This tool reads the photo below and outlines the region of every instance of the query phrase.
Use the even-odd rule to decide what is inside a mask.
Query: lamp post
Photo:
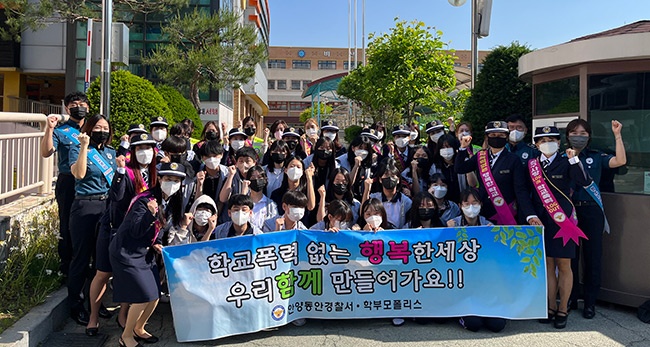
[[[477,0],[471,0],[471,60],[470,73],[471,77],[470,82],[470,88],[473,89],[474,87],[477,72],[478,58],[478,34],[476,28],[477,6]],[[467,0],[447,0],[452,6],[457,7],[464,5]]]
[[[103,38],[102,43],[101,72],[100,97],[100,114],[103,114],[108,120],[110,117],[110,86],[111,68],[112,28],[113,6],[113,0],[102,0],[102,22],[103,28],[102,34]]]

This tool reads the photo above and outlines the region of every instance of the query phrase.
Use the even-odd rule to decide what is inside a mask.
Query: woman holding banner
[[[571,268],[571,258],[575,258],[576,246],[581,238],[586,238],[584,233],[578,228],[573,204],[569,197],[572,183],[581,186],[588,186],[592,181],[585,172],[579,159],[574,149],[567,149],[565,155],[558,152],[560,141],[560,131],[555,127],[546,126],[536,128],[534,138],[535,144],[542,154],[539,158],[535,158],[528,161],[528,170],[533,186],[533,203],[537,214],[545,227],[544,234],[544,240],[546,251],[546,263],[548,294],[548,318],[540,321],[544,323],[549,323],[554,320],[554,328],[561,329],[566,327],[568,315],[568,302],[573,282],[573,274]],[[559,292],[560,300],[559,307],[556,300]]]

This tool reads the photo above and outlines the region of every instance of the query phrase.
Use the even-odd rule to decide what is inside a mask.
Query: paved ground
[[[464,330],[456,323],[419,325],[409,321],[403,327],[393,327],[388,319],[364,320],[309,320],[304,327],[296,327],[290,324],[275,331],[257,333],[197,343],[178,343],[175,337],[170,307],[168,304],[160,304],[148,326],[150,332],[161,337],[161,341],[153,346],[293,346],[352,346],[356,347],[399,346],[522,346],[530,347],[541,346],[650,346],[650,324],[645,324],[637,319],[635,309],[605,304],[597,305],[597,316],[592,320],[583,319],[579,310],[571,313],[567,328],[563,330],[557,330],[551,325],[540,324],[536,321],[510,321],[503,332],[499,333],[482,332],[474,333]],[[109,335],[104,346],[118,346],[119,329],[113,319],[101,321],[100,332]],[[77,339],[93,339],[85,336],[78,337],[84,332],[84,327],[77,325],[69,319],[62,331]],[[88,340],[88,346],[96,345],[97,341]]]

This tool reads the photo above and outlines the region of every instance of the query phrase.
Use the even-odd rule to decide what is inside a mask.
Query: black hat
[[[167,122],[166,118],[161,116],[155,116],[157,117],[152,117],[151,120],[150,127],[158,126],[162,126],[167,127],[170,125]]]
[[[378,141],[379,139],[377,135],[377,133],[375,129],[367,128],[363,128],[360,134],[360,136],[365,137],[369,139],[374,141]]]
[[[410,135],[411,130],[410,129],[407,125],[403,124],[398,125],[394,126],[392,133],[392,135]]]
[[[301,137],[296,128],[291,127],[289,128],[284,129],[284,131],[282,135],[282,137],[289,136]]]
[[[534,134],[533,139],[535,139],[543,137],[553,137],[559,139],[561,138],[561,136],[558,128],[554,126],[546,126],[542,127],[537,127]]]
[[[147,131],[145,128],[144,124],[131,124],[128,129],[127,132],[128,135],[140,133],[147,133]]]
[[[239,135],[241,135],[247,138],[249,137],[247,136],[241,128],[233,128],[229,130],[228,137],[229,139],[234,136]]]
[[[183,178],[187,177],[186,176],[186,168],[181,164],[173,162],[169,163],[162,163],[159,170],[158,171],[158,175],[161,176],[175,176]]]
[[[321,131],[328,130],[332,130],[337,132],[340,130],[335,121],[331,120],[323,120],[321,123]]]
[[[487,124],[485,128],[485,133],[494,133],[496,132],[509,133],[509,130],[507,126],[507,122],[503,121],[492,121],[488,123]]]
[[[154,146],[157,144],[157,143],[150,134],[145,132],[146,133],[141,133],[136,135],[131,138],[131,142],[130,147],[134,147],[138,145],[147,144]]]
[[[444,126],[440,120],[434,120],[426,124],[426,133],[428,133],[439,130],[444,128]]]

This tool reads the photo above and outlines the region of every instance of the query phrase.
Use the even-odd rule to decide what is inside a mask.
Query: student
[[[529,160],[540,156],[539,150],[532,144],[524,141],[527,134],[528,129],[522,116],[518,114],[513,114],[506,119],[509,131],[508,143],[506,145],[506,149],[515,154],[522,162],[525,166]]]
[[[184,211],[188,210],[197,195],[195,173],[191,165],[188,160],[188,155],[186,149],[186,140],[177,136],[170,136],[161,143],[161,147],[164,157],[159,161],[162,163],[175,163],[183,165],[185,174],[183,184],[181,188],[181,193],[183,197],[183,205]]]
[[[284,176],[281,186],[272,193],[270,197],[276,204],[278,207],[278,214],[282,215],[286,211],[282,208],[283,196],[289,191],[299,191],[307,197],[308,201],[306,206],[309,211],[313,210],[316,206],[315,191],[312,183],[314,171],[313,165],[305,170],[303,160],[298,157],[288,157],[284,163]]]
[[[341,156],[346,153],[346,148],[340,144],[340,140],[338,135],[340,130],[335,121],[331,120],[323,120],[321,123],[321,137],[329,139],[330,141],[334,143],[334,153],[335,157]]]
[[[178,222],[173,222],[165,235],[165,245],[176,245],[185,244],[212,239],[211,236],[217,224],[218,212],[217,206],[213,199],[206,195],[201,195],[193,203],[188,213],[185,213]]]
[[[127,134],[120,138],[120,145],[116,151],[116,156],[125,156],[128,163],[131,159],[129,151],[130,147],[130,143],[135,136],[142,134],[147,134],[147,130],[145,128],[144,124],[134,124],[136,123],[130,125],[127,131]]]
[[[295,128],[291,127],[285,129],[282,136],[282,140],[286,143],[289,149],[292,156],[300,157],[303,161],[307,156],[300,142],[300,135]]]
[[[441,222],[439,217],[438,208],[436,204],[435,199],[429,192],[421,192],[414,197],[412,206],[415,206],[411,210],[410,217],[410,221],[407,226],[407,228],[425,228],[442,227],[446,225]]]
[[[220,239],[238,236],[249,235],[257,235],[263,233],[260,229],[253,225],[250,221],[252,217],[254,204],[250,196],[239,194],[234,194],[228,201],[228,216],[231,221],[224,223],[218,225],[213,233],[215,239]]]
[[[436,173],[440,173],[448,179],[447,186],[448,190],[447,195],[448,199],[455,202],[459,202],[460,192],[470,186],[476,186],[476,177],[473,173],[461,174],[456,171],[455,160],[460,144],[451,134],[445,134],[438,139],[438,151],[433,154],[432,165],[429,171],[430,176]]]
[[[370,127],[370,129],[374,130],[375,133],[377,137],[377,141],[373,146],[373,148],[377,154],[381,154],[381,149],[383,144],[386,140],[386,130],[383,122],[379,121],[378,122],[374,122]]]
[[[349,205],[345,201],[339,200],[333,200],[327,207],[327,215],[320,221],[311,227],[310,230],[320,230],[333,232],[337,232],[341,230],[351,230],[354,223],[352,211]]]
[[[239,194],[243,194],[244,190],[244,181],[248,170],[257,164],[257,154],[252,147],[243,147],[236,151],[236,160],[235,165],[229,167],[227,177],[219,196],[219,199],[222,204],[226,204],[228,202],[231,195]]]
[[[255,120],[252,116],[247,116],[241,122],[243,130],[247,137],[244,145],[248,147],[252,147],[257,153],[259,158],[263,157],[268,148],[268,139],[270,133],[268,129],[263,129],[265,130],[263,134],[264,138],[260,138],[256,136],[256,125]]]
[[[370,198],[363,203],[362,203],[360,211],[360,220],[361,224],[359,224],[360,229],[366,231],[371,231],[376,232],[376,231],[396,229],[395,225],[389,222],[385,208],[381,201],[376,198]]]
[[[207,195],[214,201],[218,201],[217,206],[217,210],[221,210],[223,205],[219,200],[219,194],[227,180],[228,172],[228,168],[220,163],[224,154],[223,146],[217,141],[207,141],[199,150],[197,153],[202,163],[198,168],[196,176],[196,196]]]
[[[265,169],[260,166],[253,166],[247,173],[246,178],[250,183],[249,187],[250,189],[250,196],[254,203],[252,216],[250,221],[253,226],[261,230],[263,229],[264,221],[278,216],[277,204],[274,202],[264,194],[268,180],[266,174]]]
[[[394,145],[389,143],[385,144],[382,150],[382,158],[390,157],[394,158],[396,166],[399,172],[401,172],[408,168],[412,160],[413,152],[408,146],[409,142],[410,130],[406,125],[396,125],[392,132]]]
[[[239,128],[234,128],[229,131],[228,136],[229,144],[227,152],[224,156],[222,160],[222,164],[226,166],[231,166],[235,165],[236,161],[236,152],[240,149],[244,147],[247,139],[247,135]]]
[[[184,140],[185,144],[185,151],[187,155],[187,160],[192,161],[194,157],[194,152],[190,150],[192,148],[190,140],[191,132],[191,128],[188,124],[184,123],[175,123],[171,128],[169,132],[170,136],[175,136],[180,138]]]
[[[284,173],[284,160],[290,156],[290,152],[288,147],[285,142],[281,140],[277,140],[272,143],[269,150],[265,155],[270,155],[270,163],[265,168],[266,174],[268,181],[266,189],[266,195],[270,197],[274,190],[280,187],[283,181]]]
[[[480,214],[483,205],[480,198],[480,195],[475,188],[467,188],[466,190],[462,191],[460,196],[461,202],[462,215],[449,220],[446,225],[450,227],[461,226],[492,226],[492,223]]]
[[[429,151],[432,154],[437,152],[439,148],[438,141],[441,136],[445,135],[444,126],[440,120],[434,120],[426,124],[427,142],[426,148],[427,147]]]
[[[364,203],[369,198],[376,198],[382,201],[387,215],[388,221],[399,229],[403,228],[406,224],[406,217],[409,213],[412,202],[410,198],[400,192],[400,172],[392,158],[388,158],[379,168],[377,175],[381,183],[381,191],[376,193],[369,193],[371,188],[372,179],[366,179],[365,183],[363,199]]]
[[[330,177],[330,185],[326,188],[325,201],[327,203],[331,203],[332,201],[339,200],[345,201],[350,207],[352,211],[352,224],[356,223],[359,215],[360,201],[355,198],[352,192],[352,182],[349,173],[343,168],[337,168],[332,173]],[[324,209],[319,209],[319,213],[318,220],[322,220],[324,216]]]
[[[473,129],[471,123],[467,122],[460,122],[456,127],[455,131],[455,135],[459,143],[463,137],[468,136],[472,136]],[[472,144],[471,147],[468,147],[468,151],[469,157],[473,156],[473,155],[482,149],[484,147]],[[485,140],[483,145],[486,145]]]
[[[289,128],[287,124],[284,120],[276,120],[270,127],[270,133],[274,135],[273,136],[274,141],[281,140],[283,136],[285,129]]]
[[[265,221],[263,231],[266,232],[272,232],[277,231],[298,229],[299,230],[307,230],[307,228],[301,221],[305,214],[305,210],[307,206],[307,197],[302,192],[295,190],[290,190],[285,193],[282,198],[282,215],[276,217]]]
[[[339,166],[334,155],[334,149],[335,151],[334,143],[327,138],[319,138],[316,142],[313,153],[304,160],[305,167],[309,167],[313,163],[315,168],[314,177],[314,184],[315,188],[325,185],[327,187],[329,184],[328,179],[333,171]]]
[[[418,124],[414,121],[409,124],[409,147],[413,147],[421,145],[420,132],[420,130]]]
[[[448,197],[448,192],[449,182],[443,174],[439,173],[436,173],[431,176],[428,192],[434,197],[437,208],[438,215],[443,225],[446,225],[448,221],[461,215],[461,211],[458,205],[455,201],[460,201],[460,194],[457,200],[451,201]]]
[[[149,131],[156,142],[156,149],[160,151],[162,142],[167,138],[169,125],[165,117],[157,116],[156,117],[152,117],[149,126]]]
[[[429,170],[431,166],[432,159],[432,155],[427,147],[419,145],[411,148],[414,153],[409,167],[401,173],[403,180],[407,182],[409,190],[411,191],[411,196],[413,196],[427,188],[427,183],[429,179]]]
[[[374,162],[378,156],[375,152],[371,142],[363,140],[362,136],[357,136],[351,143],[347,153],[337,158],[337,162],[350,173],[352,188],[351,190],[355,198],[361,199],[363,192],[363,183],[365,179],[373,176],[373,171],[376,170],[376,166]]]
[[[193,151],[198,154],[201,147],[209,141],[215,141],[221,144],[221,136],[220,131],[216,122],[212,121],[208,121],[205,125],[201,134],[201,140],[192,147]]]
[[[305,134],[301,136],[301,143],[305,152],[309,156],[314,153],[314,147],[319,137],[320,130],[317,122],[314,118],[310,118],[305,121],[304,126]]]

